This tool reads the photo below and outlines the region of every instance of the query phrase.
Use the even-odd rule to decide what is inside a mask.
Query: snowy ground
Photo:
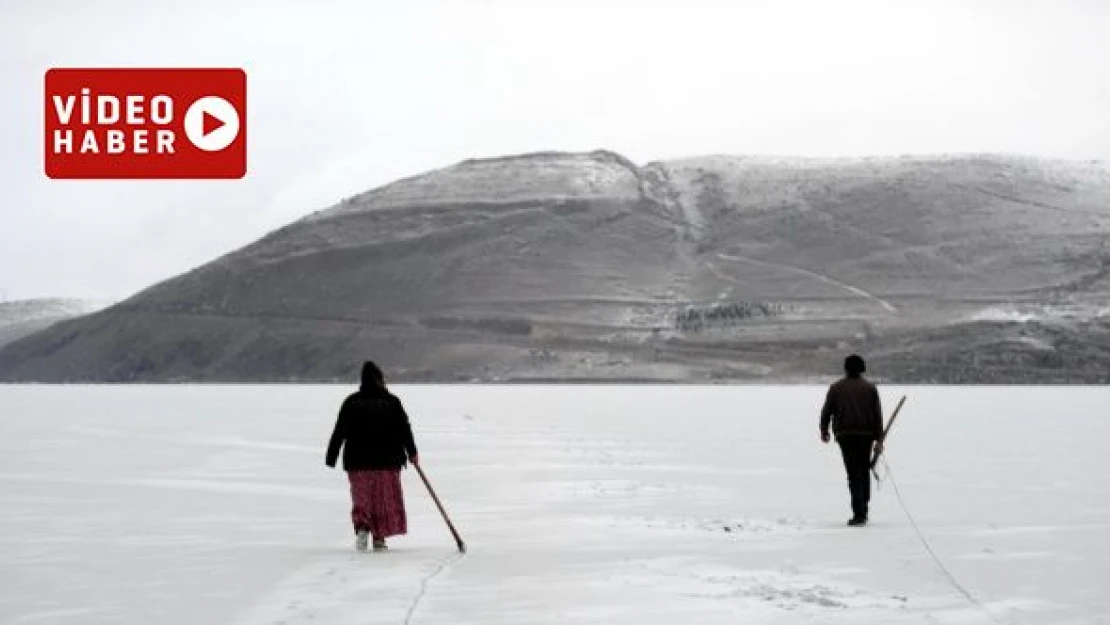
[[[301,624],[778,623],[989,624],[1110,623],[1110,421],[1110,388],[883,388],[888,410],[903,392],[910,396],[889,445],[892,468],[902,495],[941,561],[990,614],[973,605],[939,570],[905,519],[889,479],[876,491],[870,528],[846,529],[847,496],[838,452],[817,442],[816,418],[823,391],[815,387],[398,387],[413,418],[426,469],[468,545],[461,557],[414,471],[405,472],[411,531],[386,554],[355,554],[352,549],[344,475],[323,467],[324,444],[346,387],[0,387],[0,624]]]

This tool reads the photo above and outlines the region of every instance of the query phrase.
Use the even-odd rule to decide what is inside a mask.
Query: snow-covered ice
[[[849,503],[839,453],[816,440],[822,387],[530,387],[426,386],[396,387],[411,413],[425,469],[468,545],[461,555],[414,471],[404,472],[411,534],[394,540],[388,554],[355,554],[343,473],[323,467],[324,446],[340,401],[350,386],[227,386],[104,387],[0,386],[0,624],[300,624],[767,623],[987,624],[993,621],[952,586],[916,537],[887,478],[874,492],[871,527],[845,528]],[[961,388],[881,387],[888,411],[903,392],[909,397],[889,442],[889,460],[902,495],[940,560],[998,622],[1018,624],[1110,624],[1110,462],[1103,448],[1110,439],[1110,388]]]

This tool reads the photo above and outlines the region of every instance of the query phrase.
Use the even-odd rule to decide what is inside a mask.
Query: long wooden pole
[[[894,422],[906,400],[906,396],[903,396],[897,405],[888,422],[884,430],[879,442],[883,444],[882,448],[885,449],[885,440]],[[870,463],[870,468],[877,479],[878,477],[877,471],[875,469],[876,464],[882,452],[881,450],[875,453]]]
[[[419,464],[413,464],[446,523],[455,540],[460,553],[465,553],[466,549],[465,544],[453,524],[421,467]]]

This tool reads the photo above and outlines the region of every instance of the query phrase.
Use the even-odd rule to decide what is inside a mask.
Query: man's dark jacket
[[[866,436],[878,441],[882,435],[883,421],[880,397],[875,385],[863,378],[847,376],[830,386],[821,415],[820,429],[822,433],[828,433],[831,420],[833,432],[838,439],[844,436]]]
[[[335,466],[341,447],[343,447],[343,468],[347,471],[374,469],[398,469],[404,467],[409,459],[417,455],[417,451],[408,417],[399,399],[383,388],[376,386],[363,386],[360,390],[350,395],[342,404],[327,450],[326,462],[329,467]]]

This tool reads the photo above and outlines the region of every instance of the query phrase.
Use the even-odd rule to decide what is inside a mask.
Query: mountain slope
[[[0,346],[2,346],[48,327],[54,323],[86,314],[104,308],[105,303],[74,299],[54,298],[43,298],[0,302]]]
[[[549,379],[627,380],[802,379],[835,371],[845,349],[857,349],[881,356],[886,375],[906,381],[1008,381],[1022,376],[1023,361],[1050,363],[1036,369],[1047,381],[1090,381],[1102,375],[1099,360],[1110,355],[1105,302],[1110,294],[1110,172],[1100,165],[993,156],[828,160],[710,157],[635,165],[618,154],[541,153],[467,161],[364,193],[285,227],[247,246],[92,316],[57,325],[0,350],[0,379],[55,381],[254,381],[329,380],[350,377],[363,358],[376,358],[399,380],[418,381]],[[703,323],[674,323],[686,306],[728,304]],[[995,305],[1032,306],[1032,316],[1019,321],[981,317]],[[1058,351],[1078,342],[1085,346],[1074,358]],[[993,341],[966,340],[986,332]],[[975,358],[959,356],[974,344]]]

